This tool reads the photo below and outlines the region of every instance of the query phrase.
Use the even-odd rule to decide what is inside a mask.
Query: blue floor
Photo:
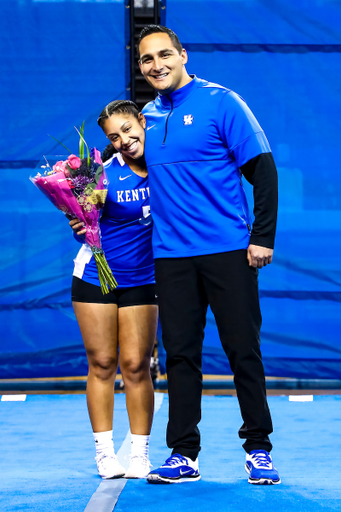
[[[341,396],[314,396],[314,402],[289,402],[288,397],[270,397],[269,401],[276,432],[271,436],[274,447],[272,454],[283,483],[278,486],[253,486],[248,484],[244,467],[244,454],[237,432],[241,422],[237,399],[233,397],[216,397],[204,396],[203,401],[203,418],[200,425],[203,446],[200,458],[201,482],[180,485],[151,485],[143,481],[128,481],[115,508],[115,512],[173,511],[234,512],[260,510],[260,506],[268,512],[315,512],[341,509],[341,474],[338,461],[340,448],[341,412]],[[84,395],[58,396],[28,396],[26,402],[0,402],[0,423],[2,435],[2,455],[0,464],[2,497],[0,508],[1,512],[24,511],[82,512],[101,481],[95,472],[93,443]],[[152,433],[150,458],[155,468],[170,454],[165,445],[165,429],[167,418],[168,400],[166,394],[161,409],[156,415]],[[117,395],[115,417],[115,446],[117,451],[123,441],[128,429],[124,395]]]
[[[115,512],[126,512],[131,510],[130,506],[132,502],[139,504],[139,512],[167,510],[196,511],[213,512],[228,511],[230,512],[260,510],[260,506],[270,512],[313,512],[331,510],[341,510],[341,473],[335,455],[341,447],[341,443],[339,434],[341,425],[341,396],[317,396],[313,402],[303,403],[289,402],[288,397],[270,397],[269,401],[276,432],[271,436],[274,447],[272,454],[276,466],[282,478],[282,484],[277,486],[252,486],[247,483],[247,476],[244,470],[244,454],[237,436],[237,431],[241,424],[237,399],[230,397],[203,397],[203,417],[200,427],[202,435],[202,451],[200,455],[200,467],[202,478],[201,482],[180,485],[164,486],[148,485],[143,482],[128,482],[115,508]],[[161,412],[166,413],[165,403],[155,423],[154,438],[151,444],[151,459],[156,467],[167,454],[163,444],[163,431],[165,419],[161,421]]]
[[[0,427],[2,435],[2,455],[0,461],[1,491],[0,512],[24,511],[47,512],[83,512],[91,496],[95,492],[101,481],[97,474],[94,458],[95,452],[91,428],[87,413],[85,395],[50,395],[34,396],[28,395],[25,402],[0,402]],[[117,395],[115,407],[118,427],[114,435],[115,447],[119,448],[123,441],[129,428],[124,395]]]

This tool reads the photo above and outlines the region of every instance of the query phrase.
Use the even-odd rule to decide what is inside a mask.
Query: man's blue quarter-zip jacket
[[[153,246],[154,258],[186,257],[224,252],[247,248],[250,242],[251,222],[243,185],[241,167],[259,155],[271,153],[270,146],[262,129],[243,99],[234,92],[219,85],[207,82],[194,76],[190,83],[168,95],[161,95],[144,107],[143,112],[147,120],[145,152],[149,175],[151,214],[153,218]]]

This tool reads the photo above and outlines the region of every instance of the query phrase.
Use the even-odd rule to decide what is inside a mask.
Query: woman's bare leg
[[[141,305],[119,308],[118,313],[119,351],[120,368],[121,370],[126,392],[126,401],[130,424],[131,433],[139,435],[149,435],[151,428],[153,416],[154,402],[154,391],[152,381],[150,374],[150,360],[156,336],[158,309],[157,305]]]
[[[88,359],[89,369],[87,384],[87,401],[90,419],[92,426],[94,432],[104,432],[112,430],[113,420],[114,390],[118,359],[117,350],[117,306],[113,304],[97,304],[73,302],[73,306],[81,332]]]

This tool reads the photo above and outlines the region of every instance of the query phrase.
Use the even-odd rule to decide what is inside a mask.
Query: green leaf
[[[54,137],[48,134],[48,136],[49,136],[60,144],[66,149],[67,149],[67,152],[68,150],[71,155],[72,153],[64,144]]]
[[[90,163],[90,152],[87,144],[84,138],[82,133],[75,127],[74,127],[82,140],[84,143],[87,149],[87,164],[89,167]],[[84,132],[84,121],[83,123],[83,134]],[[82,130],[82,127],[81,128]],[[84,156],[83,157],[84,159]]]
[[[84,138],[83,140],[84,127],[85,121],[83,121],[83,123],[81,127],[80,126],[80,131],[79,148],[79,158],[82,159],[84,158]]]
[[[101,166],[99,166],[96,172],[95,177],[95,184],[97,185],[103,173],[103,167]]]
[[[67,163],[66,166],[66,167],[69,171],[72,177],[73,176],[76,174],[76,170],[72,169]]]
[[[95,189],[96,185],[95,183],[90,183],[92,184],[89,184],[85,187],[84,192],[86,196],[89,193],[90,196],[91,194]]]

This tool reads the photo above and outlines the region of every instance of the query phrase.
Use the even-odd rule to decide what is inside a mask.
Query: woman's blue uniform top
[[[150,206],[148,177],[143,178],[134,173],[124,161],[120,154],[116,154],[112,159],[105,163],[105,167],[109,182],[108,193],[100,223],[102,247],[109,265],[118,284],[118,288],[134,287],[154,283],[154,265],[152,249],[152,219],[150,213]],[[75,266],[73,275],[89,283],[100,286],[96,264],[90,248],[87,244],[83,245],[74,261]]]

